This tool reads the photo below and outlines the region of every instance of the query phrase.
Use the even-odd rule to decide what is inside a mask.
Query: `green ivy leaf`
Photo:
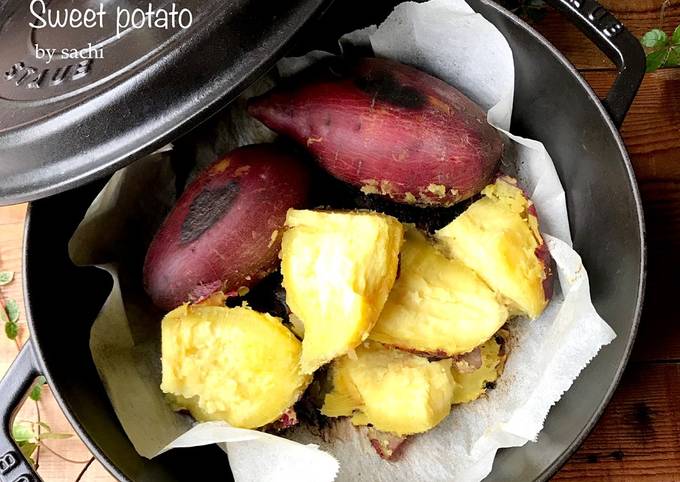
[[[653,72],[662,67],[665,62],[668,53],[668,49],[662,49],[651,53],[647,55],[646,60],[646,72]]]
[[[33,429],[32,423],[23,421],[21,422],[14,422],[12,429],[12,437],[17,444],[21,445],[19,444],[35,441],[36,439],[36,435]]]
[[[8,339],[13,340],[17,339],[18,333],[18,325],[16,322],[8,321],[5,324],[4,329],[5,327],[5,333]]]
[[[19,307],[16,300],[10,299],[6,301],[5,309],[10,322],[16,323],[18,321],[20,312]]]
[[[0,286],[3,286],[8,284],[13,280],[14,276],[14,272],[10,271],[0,271]]]
[[[40,421],[42,422],[33,422],[38,425],[47,432],[51,432],[52,429],[51,428],[47,423]]]
[[[28,459],[33,466],[35,466],[35,460],[33,459],[33,455],[38,446],[38,443],[25,443],[20,445],[20,450],[23,455]]]
[[[680,25],[678,25],[674,31],[672,35],[672,43],[677,46],[680,46]]]
[[[641,40],[641,42],[645,47],[650,48],[662,48],[666,46],[668,42],[668,38],[665,32],[659,29],[653,29],[644,34]]]
[[[30,393],[30,398],[35,401],[39,401],[41,398],[43,386],[46,382],[46,378],[44,376],[40,376],[37,380]]]
[[[680,66],[680,46],[676,46],[669,49],[668,56],[664,65],[668,67],[676,67]]]
[[[67,439],[73,437],[73,434],[63,433],[56,433],[52,432],[50,426],[43,422],[34,422],[23,420],[13,422],[12,431],[12,437],[17,444],[24,456],[35,466],[35,461],[33,455],[43,439]],[[40,434],[41,430],[45,430]]]

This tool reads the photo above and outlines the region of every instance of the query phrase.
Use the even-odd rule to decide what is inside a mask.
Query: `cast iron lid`
[[[44,0],[0,0],[0,205],[32,200],[63,191],[109,173],[161,146],[197,124],[232,99],[276,61],[293,35],[330,0],[323,0]],[[62,25],[66,18],[75,20],[76,26]],[[126,27],[127,15],[137,28]],[[89,18],[89,26],[76,25]],[[56,26],[57,13],[62,26]]]

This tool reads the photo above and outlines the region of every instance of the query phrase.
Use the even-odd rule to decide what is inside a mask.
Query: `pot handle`
[[[640,43],[615,17],[595,0],[546,0],[546,2],[564,14],[610,59],[614,62],[619,72],[603,103],[616,126],[620,127],[644,77],[646,60],[644,52]]]
[[[0,382],[0,417],[2,425],[0,429],[0,482],[37,482],[41,480],[31,465],[22,454],[19,448],[12,438],[12,423],[15,413],[40,374],[31,343],[29,342],[24,345],[19,354],[3,378]]]

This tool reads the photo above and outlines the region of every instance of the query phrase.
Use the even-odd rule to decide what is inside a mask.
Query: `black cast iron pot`
[[[469,0],[470,5],[495,25],[507,38],[515,56],[516,80],[512,131],[542,141],[552,156],[566,192],[574,245],[589,272],[593,301],[599,313],[616,331],[617,339],[601,351],[552,410],[537,443],[499,452],[489,481],[547,480],[566,461],[593,427],[617,385],[632,346],[640,314],[645,274],[645,250],[642,211],[633,172],[617,129],[632,101],[644,73],[644,55],[637,41],[621,24],[593,0],[549,0],[584,31],[616,64],[620,72],[606,99],[602,103],[573,67],[548,42],[525,23],[488,0]],[[138,456],[119,424],[89,354],[89,329],[112,284],[105,272],[73,267],[66,252],[68,240],[103,183],[99,181],[31,204],[24,241],[24,285],[27,317],[32,336],[0,385],[0,482],[26,482],[38,479],[9,437],[12,415],[38,374],[45,375],[58,402],[75,429],[99,460],[120,480],[158,482],[232,479],[225,454],[215,446],[173,451],[150,461]],[[299,49],[327,48],[341,33],[385,19],[393,4],[337,0],[322,20],[309,27]]]

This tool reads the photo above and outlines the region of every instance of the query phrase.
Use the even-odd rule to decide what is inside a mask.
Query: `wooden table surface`
[[[619,388],[598,424],[582,446],[556,476],[556,480],[623,481],[680,481],[680,318],[676,311],[680,285],[674,277],[680,269],[680,69],[662,69],[646,76],[638,95],[621,129],[623,137],[632,159],[644,203],[649,245],[649,272],[645,305],[639,334],[632,357]],[[550,11],[535,27],[567,56],[599,94],[605,93],[615,76],[613,65],[579,32],[554,11]],[[610,10],[638,37],[651,28],[661,27],[669,34],[680,22],[680,0],[666,1],[662,26],[659,18],[663,0],[600,0]],[[5,298],[21,299],[20,258],[25,206],[0,208],[0,269],[17,271],[16,281],[0,289]],[[51,440],[46,445],[59,456],[45,449],[41,451],[39,472],[46,481],[75,481],[84,464],[66,462],[60,456],[79,462],[90,460],[90,454],[79,440],[73,438],[64,440]],[[72,431],[53,400],[47,392],[39,403],[41,417],[57,431]],[[4,373],[17,351],[16,345],[0,336],[0,376]],[[81,481],[109,481],[113,478],[95,461],[82,477]],[[20,418],[35,419],[35,405],[29,402],[21,411]]]

